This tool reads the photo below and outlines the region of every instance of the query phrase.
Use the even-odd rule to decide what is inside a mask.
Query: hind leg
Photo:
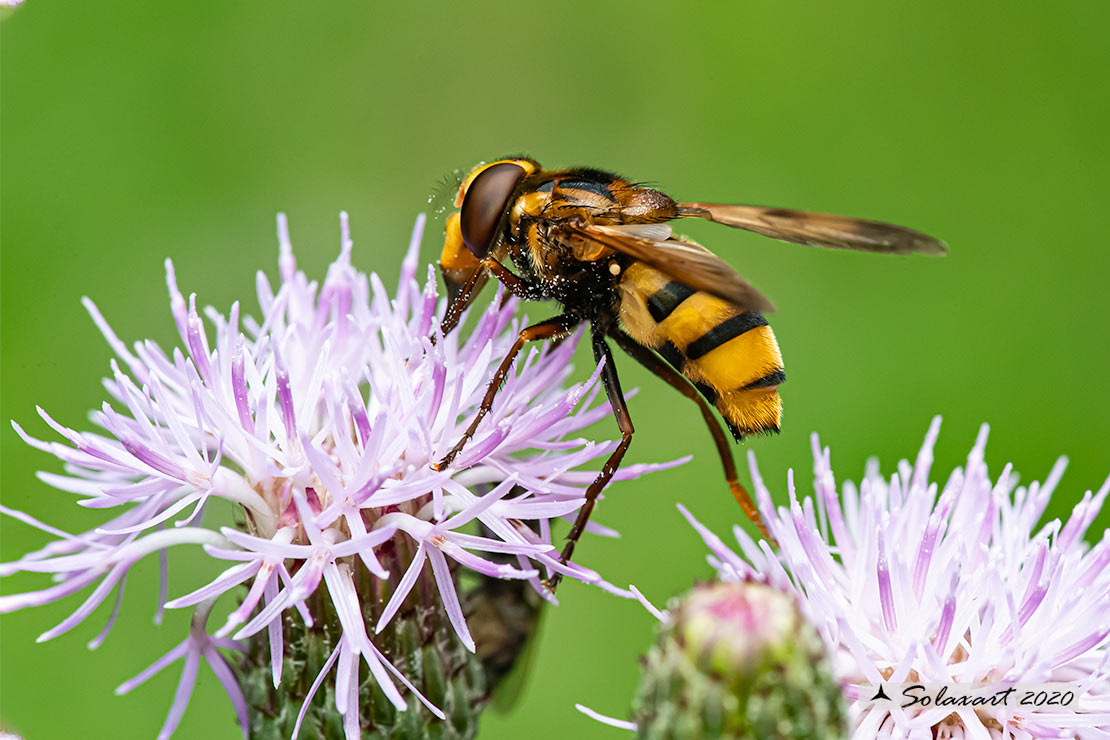
[[[739,481],[730,443],[726,434],[707,401],[687,379],[653,352],[637,342],[621,330],[614,328],[608,333],[622,349],[650,371],[697,404],[713,438],[731,493],[745,514],[757,527],[765,539],[775,544],[750,494]]]

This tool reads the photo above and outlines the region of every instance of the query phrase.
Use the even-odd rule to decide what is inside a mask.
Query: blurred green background
[[[878,455],[886,470],[916,451],[932,415],[944,414],[936,468],[944,474],[963,460],[982,420],[993,425],[987,460],[995,473],[1010,460],[1027,480],[1042,478],[1060,453],[1072,459],[1051,514],[1060,515],[1110,473],[1107,198],[1110,193],[1108,3],[966,3],[524,3],[218,2],[160,3],[28,1],[2,21],[2,501],[74,532],[89,527],[92,516],[33,477],[56,463],[19,442],[7,419],[52,439],[33,409],[40,403],[64,423],[84,428],[87,410],[101,404],[110,353],[78,302],[89,294],[127,342],[144,337],[175,345],[161,262],[172,256],[182,288],[221,308],[240,298],[253,307],[254,270],[276,274],[275,211],[288,212],[299,264],[318,278],[338,250],[338,210],[351,211],[357,267],[394,277],[415,216],[445,172],[521,150],[554,167],[581,164],[613,169],[687,199],[765,203],[879,218],[913,226],[948,240],[947,259],[893,258],[805,249],[711,226],[688,231],[731,261],[780,307],[772,318],[787,364],[783,435],[749,442],[777,496],[785,497],[785,470],[793,465],[809,491],[809,433],[819,430],[841,479],[860,475],[867,455]],[[150,564],[131,580],[116,633],[93,655],[84,648],[105,615],[54,641],[36,646],[34,637],[77,607],[78,599],[3,617],[1,721],[31,738],[154,738],[172,698],[176,669],[121,699],[111,689],[182,639],[187,614],[170,614],[162,628],[151,626],[155,573]],[[612,490],[597,519],[624,532],[621,541],[588,540],[578,553],[615,583],[635,583],[659,603],[709,574],[700,540],[673,509],[680,499],[721,535],[740,516],[724,485],[708,434],[691,404],[627,361],[617,360],[626,386],[643,389],[630,405],[638,432],[629,457],[640,462],[694,453],[693,464]],[[561,608],[548,612],[533,674],[513,713],[485,717],[482,738],[625,737],[575,713],[574,702],[623,716],[653,624],[640,607],[567,582]],[[236,738],[230,707],[205,671],[177,737]],[[204,558],[173,553],[171,592],[180,594],[215,574]],[[40,534],[7,518],[0,523],[4,561],[42,543]],[[442,221],[435,220],[423,244],[426,260],[439,254]],[[5,591],[43,587],[44,580],[19,577],[4,582]],[[1105,511],[1089,539],[1110,523]]]

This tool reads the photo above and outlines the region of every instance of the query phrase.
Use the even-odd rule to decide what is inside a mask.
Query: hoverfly
[[[490,274],[520,299],[561,303],[563,313],[523,329],[491,381],[478,412],[463,437],[435,467],[445,469],[474,434],[519,351],[530,341],[562,339],[584,322],[589,324],[595,360],[606,361],[600,375],[622,437],[590,487],[560,557],[568,562],[598,497],[620,464],[634,432],[607,338],[697,405],[713,437],[730,490],[748,517],[768,536],[754,502],[739,481],[730,446],[711,408],[716,407],[737,442],[747,435],[779,431],[782,407],[777,388],[785,379],[780,350],[763,313],[773,310],[771,303],[731,267],[703,246],[673,235],[669,221],[685,218],[703,219],[793,243],[892,254],[946,254],[944,243],[918,231],[881,222],[779,208],[676,201],[667,195],[608,172],[586,168],[545,170],[535,161],[521,156],[478,166],[461,182],[454,205],[459,209],[448,218],[440,266],[447,287],[448,307],[441,328],[449,333]],[[517,271],[504,265],[508,256]],[[549,586],[559,583],[555,573]]]

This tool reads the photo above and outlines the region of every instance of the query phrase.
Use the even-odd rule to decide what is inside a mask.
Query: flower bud
[[[642,738],[653,740],[700,738],[747,738],[763,740],[830,740],[847,736],[846,711],[840,686],[833,678],[827,649],[814,628],[802,617],[792,596],[762,582],[700,584],[671,608],[671,617],[661,629],[658,642],[649,652],[632,712]]]

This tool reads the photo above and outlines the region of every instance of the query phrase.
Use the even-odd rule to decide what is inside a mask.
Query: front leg
[[[509,371],[513,361],[525,344],[532,341],[561,338],[571,333],[580,322],[580,317],[569,314],[564,314],[528,327],[521,331],[517,339],[497,370],[488,387],[482,402],[474,418],[461,439],[439,462],[433,465],[434,470],[441,471],[448,467],[467,442],[474,434],[479,424],[491,409],[495,396]]]
[[[511,293],[526,300],[536,300],[541,298],[537,286],[522,279],[494,258],[488,256],[479,262],[478,266],[470,275],[449,304],[441,326],[444,336],[454,329],[460,321],[462,313],[472,302],[476,288],[484,275],[491,274]]]

